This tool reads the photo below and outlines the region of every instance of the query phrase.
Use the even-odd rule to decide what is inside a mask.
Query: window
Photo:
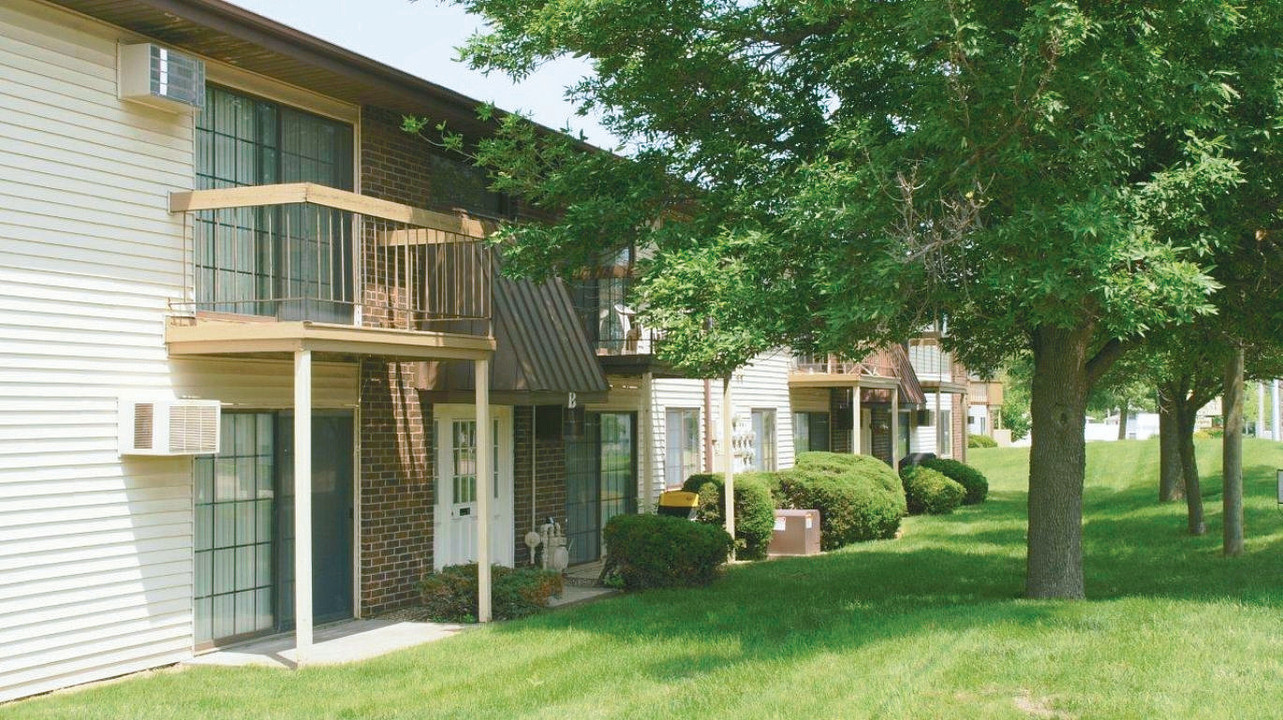
[[[777,469],[776,450],[776,439],[775,410],[771,409],[752,410],[752,425],[755,442],[754,469],[761,471],[773,471]]]
[[[830,413],[818,412],[798,412],[793,415],[794,422],[793,427],[795,452],[820,451],[826,452],[830,450]]]
[[[249,634],[273,628],[275,622],[273,593],[275,578],[273,559],[275,426],[273,415],[261,413],[223,413],[221,420],[222,447],[216,456],[198,456],[194,463],[196,479],[195,517],[195,609],[196,643],[201,646],[216,639]]]
[[[666,411],[666,434],[667,442],[665,472],[665,482],[668,487],[679,487],[688,478],[699,471],[700,450],[699,409],[675,409],[671,408]]]
[[[201,211],[193,224],[197,303],[201,309],[245,314],[288,315],[287,319],[350,321],[353,295],[351,229],[344,213],[314,206],[289,205]],[[354,188],[352,126],[220,87],[207,87],[207,105],[196,118],[195,189],[214,189],[282,183],[311,182],[343,190]]]
[[[952,428],[951,417],[951,410],[943,409],[938,412],[938,439],[937,454],[943,457],[951,455]]]

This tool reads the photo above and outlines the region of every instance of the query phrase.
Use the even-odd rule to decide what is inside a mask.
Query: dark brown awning
[[[603,399],[609,387],[572,305],[569,294],[561,280],[555,279],[541,284],[502,277],[496,265],[493,304],[493,323],[496,348],[491,371],[491,392],[497,404],[564,404],[573,391],[583,403]],[[469,401],[474,385],[470,363],[427,363],[421,378],[420,389],[429,392],[428,399],[436,402]]]
[[[925,394],[913,368],[910,360],[904,347],[897,344],[892,347],[892,353],[898,370],[899,380],[900,404],[924,405],[926,401]]]

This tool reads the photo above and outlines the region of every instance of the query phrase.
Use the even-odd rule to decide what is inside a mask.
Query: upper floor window
[[[196,190],[280,183],[310,182],[350,191],[354,188],[353,130],[351,125],[225,88],[211,85],[206,89],[207,105],[196,117]]]
[[[351,214],[328,208],[296,204],[228,208],[197,213],[192,227],[196,308],[203,310],[276,317],[282,319],[351,323],[358,289]],[[207,87],[207,105],[197,117],[195,187],[199,190],[286,183],[309,182],[349,191],[354,187],[352,126],[218,86]]]

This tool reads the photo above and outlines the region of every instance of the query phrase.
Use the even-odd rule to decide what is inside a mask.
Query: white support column
[[[862,420],[861,397],[861,387],[857,385],[852,388],[852,413],[851,452],[856,455],[861,454],[862,442]]]
[[[898,472],[900,459],[898,450],[899,426],[899,407],[898,388],[894,388],[890,393],[891,401],[891,408],[890,429],[891,433],[890,446],[891,465],[894,470]]]
[[[648,513],[655,512],[658,502],[654,472],[654,453],[655,449],[654,434],[653,399],[653,372],[645,371],[642,377],[641,390],[642,396],[639,415],[641,425],[639,437],[641,460],[643,511]]]
[[[1269,431],[1268,436],[1270,439],[1277,440],[1283,439],[1280,435],[1278,426],[1280,421],[1279,392],[1279,380],[1275,379],[1271,381],[1271,390],[1269,402],[1270,411],[1269,414]]]
[[[475,375],[476,452],[477,522],[478,606],[477,621],[483,623],[492,620],[490,527],[491,517],[490,503],[493,491],[493,443],[489,402],[490,378],[488,358],[474,361]]]
[[[726,531],[733,540],[735,536],[734,493],[734,455],[732,447],[733,435],[733,420],[734,416],[732,400],[731,383],[732,378],[729,374],[723,381],[722,414],[722,430],[724,477],[724,510]],[[731,556],[734,560],[734,549]]]
[[[1256,427],[1254,435],[1258,439],[1264,437],[1265,417],[1265,393],[1264,384],[1261,380],[1257,382],[1257,416]]]
[[[296,650],[296,667],[301,667],[306,663],[313,643],[312,512],[312,441],[311,423],[312,409],[312,359],[310,350],[296,350],[294,361],[294,521],[294,587]]]

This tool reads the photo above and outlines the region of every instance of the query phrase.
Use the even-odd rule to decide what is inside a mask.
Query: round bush
[[[854,472],[838,473],[815,468],[795,467],[776,474],[780,478],[782,504],[799,509],[815,508],[820,512],[822,549],[831,550],[856,542],[895,536],[903,513],[901,504],[884,487],[865,476]]]
[[[963,500],[963,505],[977,504],[981,503],[986,499],[988,490],[988,482],[986,477],[978,470],[957,460],[936,458],[922,462],[921,465],[941,473],[964,487],[966,494]]]
[[[910,514],[949,514],[960,505],[967,491],[963,486],[942,474],[923,465],[908,465],[901,469],[901,476],[905,489]]]
[[[771,481],[767,473],[752,472],[734,475],[734,502],[737,558],[749,560],[764,559],[767,555],[767,549],[773,536],[775,503],[770,490]],[[724,474],[693,474],[683,485],[681,489],[699,494],[699,503],[696,519],[702,523],[724,527]]]
[[[649,588],[704,585],[715,579],[719,568],[729,555],[732,545],[731,537],[720,527],[673,517],[646,514],[642,515],[617,515],[607,522],[603,535],[607,553],[603,574],[610,578],[617,578],[625,589],[636,590]]]
[[[492,611],[496,620],[524,617],[544,609],[550,597],[561,593],[564,588],[561,573],[530,567],[511,568],[496,565],[491,570]],[[445,567],[441,571],[429,573],[420,583],[420,592],[427,616],[432,620],[450,622],[474,622],[478,604],[478,564],[472,563]]]
[[[968,448],[997,448],[997,441],[986,435],[972,434],[968,434]]]
[[[839,474],[855,473],[865,482],[870,482],[888,492],[900,509],[901,517],[907,513],[904,489],[898,476],[887,464],[873,456],[823,452],[806,452],[798,455],[795,462],[795,467],[808,470]]]

